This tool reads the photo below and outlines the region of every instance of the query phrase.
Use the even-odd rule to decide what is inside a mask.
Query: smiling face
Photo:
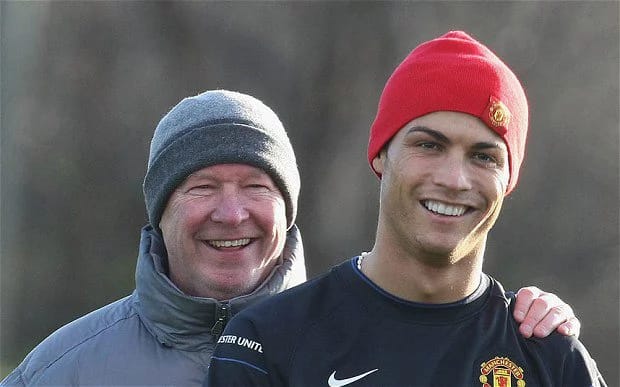
[[[287,223],[284,199],[277,187],[265,172],[252,166],[240,164],[222,164],[204,168],[193,173],[173,192],[162,215],[160,226],[168,253],[169,275],[172,282],[188,295],[226,300],[253,291],[268,275],[279,260],[285,243]]]
[[[508,156],[505,144],[500,137],[477,118],[467,114],[455,112],[435,112],[418,118],[405,125],[392,139],[388,146],[373,161],[373,168],[382,175],[379,226],[377,236],[378,242],[395,249],[397,254],[411,255],[433,264],[453,263],[467,256],[483,252],[487,235],[499,214],[509,176]]]

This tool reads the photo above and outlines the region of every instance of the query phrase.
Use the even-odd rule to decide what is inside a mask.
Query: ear
[[[380,176],[383,174],[384,170],[384,163],[386,155],[386,151],[385,150],[381,150],[377,156],[372,160],[372,166],[375,172]]]

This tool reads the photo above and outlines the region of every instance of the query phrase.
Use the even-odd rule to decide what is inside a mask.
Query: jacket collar
[[[289,230],[283,253],[283,260],[253,293],[222,302],[209,298],[194,297],[185,294],[176,287],[167,276],[167,255],[162,238],[148,225],[142,229],[136,276],[135,305],[142,321],[150,332],[164,345],[187,350],[200,350],[207,346],[212,346],[217,338],[212,331],[219,317],[224,313],[224,324],[232,316],[248,305],[306,281],[306,275],[302,240],[298,229],[295,225]]]

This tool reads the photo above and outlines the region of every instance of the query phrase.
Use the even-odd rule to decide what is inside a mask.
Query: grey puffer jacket
[[[142,231],[136,275],[136,289],[131,295],[90,313],[60,328],[37,346],[12,373],[3,380],[0,385],[150,385],[186,386],[202,384],[217,339],[228,319],[246,306],[305,281],[306,275],[301,237],[295,225],[289,231],[284,251],[282,264],[278,265],[264,283],[251,294],[222,302],[207,298],[190,297],[181,292],[166,276],[166,254],[162,239],[147,225]]]

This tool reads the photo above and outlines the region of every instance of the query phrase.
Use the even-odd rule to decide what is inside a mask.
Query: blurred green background
[[[158,2],[66,1],[31,2],[1,1],[0,6],[1,26],[1,229],[0,378],[7,374],[37,343],[61,325],[132,291],[139,230],[146,220],[141,188],[152,132],[159,119],[183,97],[216,87],[251,93],[275,109],[287,127],[297,154],[302,180],[298,222],[304,236],[309,273],[314,276],[346,258],[372,247],[377,213],[378,185],[365,160],[367,136],[383,85],[394,67],[419,43],[454,29],[464,29],[488,45],[512,67],[525,84],[531,107],[530,139],[519,186],[505,203],[503,214],[490,237],[485,268],[511,289],[530,284],[555,292],[574,307],[583,324],[582,337],[610,385],[618,385],[619,308],[619,2]]]

